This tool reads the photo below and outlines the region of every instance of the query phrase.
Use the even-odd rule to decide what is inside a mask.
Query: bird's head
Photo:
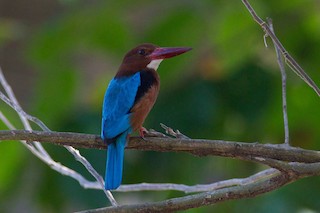
[[[142,44],[129,51],[125,56],[117,74],[116,77],[124,76],[128,76],[140,71],[148,69],[152,69],[156,71],[162,60],[176,56],[186,52],[192,49],[187,47],[159,47],[153,44]]]

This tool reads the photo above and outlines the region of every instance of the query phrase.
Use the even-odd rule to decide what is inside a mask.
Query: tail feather
[[[105,183],[105,188],[106,190],[110,190],[118,188],[120,186],[122,179],[123,165],[124,153],[128,132],[126,131],[119,136],[115,142],[108,145],[107,158],[106,168]]]

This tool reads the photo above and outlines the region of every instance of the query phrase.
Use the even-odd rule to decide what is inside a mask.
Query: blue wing
[[[122,77],[114,79],[110,82],[107,90],[105,94],[102,112],[102,124],[101,137],[104,139],[110,139],[115,137],[124,132],[130,128],[130,110],[133,106],[138,89],[141,83],[140,73],[138,72],[132,76],[128,77]]]

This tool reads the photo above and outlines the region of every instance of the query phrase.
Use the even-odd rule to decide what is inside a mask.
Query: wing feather
[[[104,139],[108,139],[113,138],[117,136],[130,128],[130,110],[133,106],[138,89],[141,83],[140,74],[139,72],[132,76],[126,77],[116,78],[112,79],[105,94],[102,112],[102,126],[101,137]]]

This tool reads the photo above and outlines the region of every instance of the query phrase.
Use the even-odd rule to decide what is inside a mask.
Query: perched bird
[[[162,48],[152,44],[142,44],[128,52],[125,56],[121,65],[116,75],[111,81],[105,94],[102,111],[102,123],[101,136],[104,142],[108,144],[105,181],[105,189],[109,190],[118,188],[122,180],[123,162],[125,145],[130,133],[134,131],[139,131],[141,137],[144,137],[145,130],[142,126],[146,117],[150,111],[154,104],[158,95],[160,85],[159,76],[156,71],[162,60],[168,58],[176,56],[191,50],[191,48],[180,47],[170,48]]]

